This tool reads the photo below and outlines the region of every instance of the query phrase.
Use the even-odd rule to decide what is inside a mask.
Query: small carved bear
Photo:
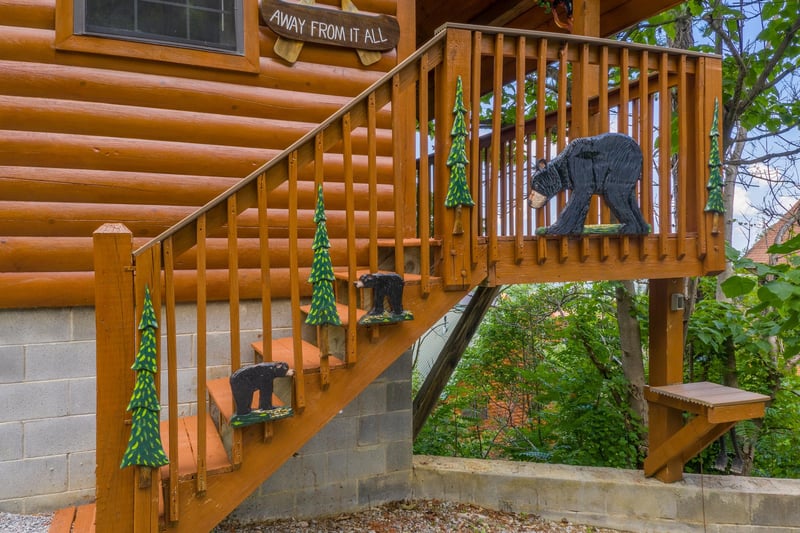
[[[643,159],[640,147],[630,136],[616,133],[607,133],[596,136],[576,139],[549,163],[543,159],[538,162],[538,171],[531,177],[529,203],[531,208],[540,208],[553,196],[561,190],[572,190],[567,204],[555,223],[547,229],[547,234],[562,235],[581,235],[592,195],[597,194],[602,195],[614,216],[621,224],[619,234],[649,234],[649,228],[640,211],[636,196],[636,185],[641,176]]]
[[[384,308],[384,299],[387,298],[393,315],[402,315],[403,311],[402,300],[403,290],[405,282],[397,273],[369,273],[361,276],[355,283],[357,288],[373,288],[373,307],[367,314],[368,316],[383,315],[385,311]]]
[[[229,378],[235,406],[235,414],[241,416],[250,413],[254,391],[259,390],[259,404],[258,409],[263,411],[273,409],[272,401],[273,389],[273,380],[278,377],[290,376],[294,374],[285,362],[266,362],[243,367],[235,371]]]

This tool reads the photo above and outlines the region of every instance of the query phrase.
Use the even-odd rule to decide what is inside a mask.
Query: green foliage
[[[474,457],[503,457],[521,460],[588,465],[606,465],[633,468],[642,460],[640,452],[642,430],[627,404],[629,388],[619,365],[619,342],[613,313],[614,299],[610,284],[566,284],[562,285],[516,286],[506,288],[489,311],[444,393],[440,403],[415,443],[415,452]]]

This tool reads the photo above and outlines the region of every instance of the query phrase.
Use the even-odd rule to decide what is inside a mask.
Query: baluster
[[[295,374],[294,379],[294,408],[300,413],[306,406],[305,390],[305,378],[302,335],[302,322],[300,308],[300,282],[298,258],[298,175],[297,162],[298,154],[296,150],[291,152],[288,158],[288,184],[289,188],[288,209],[289,242],[290,284],[292,324],[292,342]]]
[[[204,212],[197,219],[197,314],[197,389],[196,393],[197,409],[197,468],[196,489],[198,493],[204,493],[206,489],[207,477],[207,466],[206,455],[207,451],[206,432],[206,418],[207,414],[206,401],[207,363],[207,274],[206,270],[207,258],[207,239],[206,216]]]
[[[684,259],[686,252],[687,214],[690,205],[687,201],[688,161],[695,153],[689,143],[689,128],[688,124],[692,119],[688,110],[687,89],[686,56],[682,55],[678,57],[677,108],[678,120],[678,163],[676,181],[676,195],[677,253],[678,259]],[[697,202],[693,202],[692,213],[696,211]]]
[[[659,163],[658,167],[659,179],[659,205],[660,231],[658,243],[659,249],[659,258],[664,259],[667,255],[667,238],[672,232],[672,201],[673,196],[671,188],[671,130],[672,100],[669,89],[668,53],[661,53],[659,59],[658,89],[659,97]]]
[[[481,80],[481,58],[482,36],[481,32],[474,32],[473,37],[472,57],[471,106],[471,127],[470,188],[473,193],[476,204],[471,210],[470,242],[472,263],[475,264],[478,256],[478,237],[480,230],[479,218],[480,206],[485,205],[485,197],[481,183],[481,164],[485,158],[481,155],[480,140]]]
[[[567,130],[566,126],[567,122],[567,100],[568,86],[567,79],[568,63],[567,59],[568,53],[568,44],[564,43],[559,54],[558,100],[557,123],[557,152],[559,153],[563,151],[566,145]],[[568,246],[567,236],[561,236],[559,239],[559,262],[564,262],[568,256]],[[557,196],[557,213],[562,212],[566,204],[567,191],[560,191]]]
[[[534,166],[537,164],[538,160],[544,158],[547,134],[546,129],[546,90],[547,68],[547,57],[548,41],[542,38],[539,42],[539,50],[537,62],[536,131],[536,155],[533,162]],[[537,238],[537,262],[542,265],[547,259],[547,239],[541,236]],[[546,205],[536,211],[536,227],[541,228],[547,226],[546,214],[550,205]]]
[[[629,104],[630,100],[629,69],[629,52],[627,48],[623,48],[620,52],[620,64],[619,68],[620,74],[619,102],[618,123],[617,129],[620,133],[629,134]],[[624,260],[630,255],[630,237],[626,235],[620,236],[620,258]],[[637,198],[640,198],[642,190],[641,181],[637,182]]]
[[[489,195],[487,209],[487,230],[489,238],[488,259],[489,265],[494,265],[498,259],[498,229],[497,225],[498,209],[498,189],[501,170],[500,151],[502,107],[503,65],[503,34],[499,33],[495,36],[494,57],[493,95],[491,151],[491,171],[488,177]]]
[[[419,211],[418,220],[418,230],[420,241],[420,275],[421,291],[424,296],[428,295],[431,289],[430,282],[430,169],[428,142],[429,137],[428,96],[429,86],[428,79],[429,75],[428,54],[426,53],[420,57],[418,95],[419,100],[418,108],[420,158],[418,176],[418,188],[419,192],[418,207]]]
[[[347,112],[342,118],[342,134],[345,190],[348,272],[348,322],[346,346],[346,363],[353,364],[357,359],[357,340],[356,295],[357,267],[356,244],[355,211],[354,181],[352,161],[351,116]],[[395,190],[396,211],[395,216],[399,214],[397,202],[402,196]],[[393,89],[393,98],[399,94],[399,90]],[[402,269],[397,272],[402,274]],[[400,244],[402,249],[402,240]]]
[[[378,224],[377,219],[378,205],[377,182],[377,170],[376,159],[377,155],[376,138],[376,104],[375,95],[373,91],[368,97],[367,110],[368,176],[369,200],[369,267],[371,272],[377,271],[378,265]]]
[[[259,239],[260,273],[261,289],[262,331],[262,359],[266,362],[272,362],[272,323],[271,300],[271,278],[270,255],[269,229],[267,213],[268,205],[267,173],[261,173],[257,179]]]
[[[652,196],[653,145],[652,141],[653,125],[651,119],[649,85],[649,57],[647,51],[642,51],[639,57],[639,94],[638,107],[639,115],[638,128],[643,156],[643,163],[641,184],[642,188],[641,203],[641,211],[650,224],[654,232],[662,230],[659,225],[658,229],[655,223]],[[645,260],[648,255],[646,244],[647,240],[646,236],[640,236],[640,260]]]
[[[523,208],[525,203],[525,196],[523,186],[524,178],[525,148],[525,84],[526,38],[521,36],[517,40],[516,79],[516,120],[515,143],[515,161],[516,165],[515,180],[515,242],[514,259],[517,264],[523,260],[524,244]]]
[[[165,320],[167,356],[168,433],[169,443],[168,456],[170,460],[169,467],[169,480],[166,498],[170,521],[175,522],[179,520],[178,468],[179,462],[178,429],[178,384],[177,361],[176,308],[175,292],[173,238],[169,237],[163,242],[163,266],[165,282],[164,296],[166,313]]]

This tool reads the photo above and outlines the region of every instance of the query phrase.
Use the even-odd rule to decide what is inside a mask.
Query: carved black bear
[[[577,139],[572,142],[556,157],[549,163],[542,159],[538,164],[539,170],[531,177],[529,203],[532,208],[540,208],[553,196],[561,190],[572,190],[567,204],[555,223],[545,233],[559,235],[579,235],[583,233],[583,228],[592,195],[599,194],[603,196],[613,215],[621,224],[619,234],[649,234],[649,228],[640,211],[635,194],[636,184],[642,173],[642,154],[639,145],[629,136],[616,133],[605,133],[597,136]]]
[[[370,316],[385,314],[384,299],[387,298],[393,315],[403,315],[402,296],[405,282],[397,273],[369,273],[361,276],[355,284],[359,288],[373,288],[373,308],[366,314]]]
[[[294,373],[285,362],[266,362],[243,367],[234,372],[229,378],[235,406],[235,414],[239,416],[245,415],[251,412],[251,407],[254,391],[259,390],[259,410],[264,411],[273,409],[272,401],[273,389],[273,380],[278,377],[290,376]]]

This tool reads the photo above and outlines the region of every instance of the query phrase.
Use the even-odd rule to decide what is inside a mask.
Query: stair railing
[[[356,303],[355,282],[365,266],[371,271],[390,269],[408,279],[417,274],[422,295],[430,294],[434,286],[464,290],[486,274],[490,284],[538,280],[581,278],[581,269],[592,257],[621,263],[630,258],[693,259],[689,268],[710,270],[720,262],[719,238],[710,238],[709,217],[703,214],[713,100],[720,86],[719,61],[709,56],[595,39],[503,29],[451,25],[338,112],[233,187],[138,250],[132,251],[130,232],[117,226],[104,227],[96,236],[98,393],[97,524],[121,526],[119,516],[137,516],[138,523],[157,524],[158,489],[135,487],[133,475],[117,469],[127,438],[125,409],[133,386],[132,360],[136,319],[141,311],[145,286],[150,288],[155,309],[165,311],[158,333],[166,339],[165,367],[170,467],[165,502],[167,522],[177,522],[183,496],[178,428],[177,308],[180,301],[196,303],[196,396],[188,407],[198,414],[196,468],[191,475],[198,495],[208,490],[205,415],[209,357],[208,302],[221,300],[229,302],[231,372],[242,364],[240,301],[261,300],[264,359],[271,360],[272,299],[290,298],[294,377],[293,406],[299,413],[309,405],[305,394],[302,302],[309,294],[310,251],[299,244],[312,238],[316,186],[323,184],[334,267],[347,281],[347,302]],[[537,236],[535,231],[552,222],[569,195],[561,193],[548,208],[534,214],[526,207],[528,181],[534,160],[559,154],[569,139],[614,130],[629,133],[644,147],[645,163],[638,201],[654,232],[645,238],[586,237],[578,239]],[[444,207],[449,181],[448,154],[453,145],[454,108],[459,77],[462,81],[467,127],[468,185],[476,205],[458,210]],[[356,328],[356,305],[349,305],[345,361],[356,364],[359,345],[371,340],[364,328]],[[608,209],[596,200],[590,212],[591,221],[610,222]],[[406,247],[411,242],[420,249],[413,274]],[[511,94],[516,107],[506,122],[503,93]],[[234,434],[232,463],[241,462],[241,437]],[[482,111],[491,117],[490,135],[480,136]],[[388,264],[380,247],[392,242]],[[510,268],[526,267],[510,278]],[[615,271],[601,277],[609,280],[620,274]]]

